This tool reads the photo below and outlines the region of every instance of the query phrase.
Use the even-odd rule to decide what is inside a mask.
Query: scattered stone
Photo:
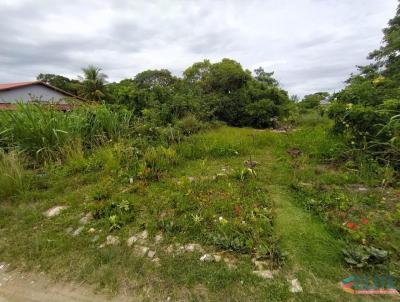
[[[91,240],[91,242],[97,242],[99,239],[99,235],[95,235]]]
[[[158,243],[162,242],[163,238],[161,234],[159,234],[155,236],[154,240],[157,244]]]
[[[147,255],[149,258],[153,258],[155,256],[156,252],[152,250],[149,250],[147,254]]]
[[[77,228],[72,234],[72,236],[76,237],[76,236],[80,235],[80,234],[84,228],[85,227],[81,226]]]
[[[132,178],[130,178],[129,181],[130,184],[133,184],[134,183],[134,179]]]
[[[118,237],[117,236],[109,235],[106,238],[106,245],[118,245],[119,243],[120,242]]]
[[[204,255],[200,257],[200,261],[205,262],[211,262],[215,259],[214,258],[212,255],[208,254],[204,254]]]
[[[136,236],[132,236],[127,239],[127,243],[128,247],[131,247],[136,241],[137,243],[138,238]]]
[[[172,244],[171,244],[167,247],[166,252],[170,254],[174,252],[174,248]]]
[[[7,268],[7,264],[3,262],[1,262],[0,265],[0,270],[6,269]]]
[[[93,217],[91,213],[90,212],[88,213],[82,217],[81,218],[79,221],[80,224],[85,225],[91,220],[92,220]]]
[[[94,233],[96,230],[94,228],[90,228],[88,231],[88,233]]]
[[[195,243],[191,243],[189,244],[188,244],[184,246],[184,250],[188,252],[192,252],[196,251],[200,252],[204,252],[203,247],[202,249],[201,245]]]
[[[255,265],[257,270],[259,271],[266,270],[270,265],[270,263],[266,261],[263,261],[257,260],[254,258],[253,257],[252,261]]]
[[[184,246],[185,251],[190,252],[194,252],[195,250],[195,245],[193,244],[188,244]]]
[[[189,176],[186,178],[190,181],[188,182],[192,182],[195,181],[195,177],[191,176]]]
[[[273,277],[273,272],[269,270],[257,270],[253,271],[254,274],[264,279],[272,279]]]
[[[64,210],[68,207],[66,206],[55,206],[49,209],[45,212],[44,213],[45,216],[50,218],[51,217],[58,215]]]
[[[222,260],[222,256],[217,254],[215,254],[213,255],[215,262],[220,262]]]
[[[141,256],[146,256],[147,252],[148,254],[149,248],[145,246],[141,246],[140,245],[139,250]]]
[[[302,292],[303,290],[298,280],[299,279],[294,279],[290,280],[291,285],[290,288],[290,292],[295,293]]]
[[[149,231],[145,230],[141,233],[140,237],[141,239],[146,240],[148,237],[148,232]]]
[[[224,259],[223,257],[223,260],[226,264],[228,267],[228,268],[232,269],[236,268],[235,260],[225,257]]]

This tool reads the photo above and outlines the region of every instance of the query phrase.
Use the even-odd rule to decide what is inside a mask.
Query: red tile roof
[[[38,82],[20,82],[18,83],[12,83],[0,84],[0,91],[5,90],[9,90],[15,88],[23,87],[31,85],[36,83]]]

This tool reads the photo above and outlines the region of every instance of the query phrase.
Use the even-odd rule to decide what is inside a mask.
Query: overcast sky
[[[334,91],[340,89],[348,75],[356,70],[355,65],[365,64],[367,53],[378,47],[382,37],[382,29],[395,13],[398,0],[279,0],[181,1],[167,0],[163,1],[137,0],[132,1],[70,0],[66,1],[44,0],[0,0],[0,83],[32,80],[40,73],[54,73],[76,78],[82,67],[91,64],[102,67],[111,82],[132,76],[146,69],[168,68],[177,75],[194,62],[207,58],[214,62],[226,57],[239,61],[244,67],[251,70],[260,66],[269,71],[273,71],[284,88],[288,89],[290,94],[302,95],[318,91]]]

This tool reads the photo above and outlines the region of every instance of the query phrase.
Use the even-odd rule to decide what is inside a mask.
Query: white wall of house
[[[51,89],[45,86],[37,84],[27,86],[15,88],[10,90],[0,91],[0,103],[16,103],[18,102],[25,103],[33,100],[50,102],[65,103],[63,100],[67,97],[65,95],[57,91]]]

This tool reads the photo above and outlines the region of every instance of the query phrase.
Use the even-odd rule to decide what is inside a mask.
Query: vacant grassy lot
[[[364,245],[389,251],[390,263],[374,269],[398,274],[400,233],[399,226],[398,190],[390,179],[382,186],[382,175],[361,166],[337,165],[327,159],[342,149],[340,143],[327,135],[323,122],[312,127],[306,125],[290,133],[224,127],[195,135],[168,147],[153,148],[145,154],[146,166],[134,165],[135,174],[130,171],[135,152],[126,141],[104,145],[89,155],[72,153],[65,165],[50,165],[43,169],[26,172],[29,183],[14,197],[2,202],[0,208],[0,259],[21,269],[45,272],[59,279],[86,282],[106,291],[130,293],[150,301],[170,297],[174,300],[283,301],[356,301],[361,299],[342,291],[338,283],[346,276],[355,272],[366,272],[367,266],[356,270],[344,261],[342,250]],[[42,213],[55,206],[66,206],[59,214],[48,218]],[[292,293],[291,282],[297,278],[304,291]],[[272,273],[266,279],[253,271]]]

